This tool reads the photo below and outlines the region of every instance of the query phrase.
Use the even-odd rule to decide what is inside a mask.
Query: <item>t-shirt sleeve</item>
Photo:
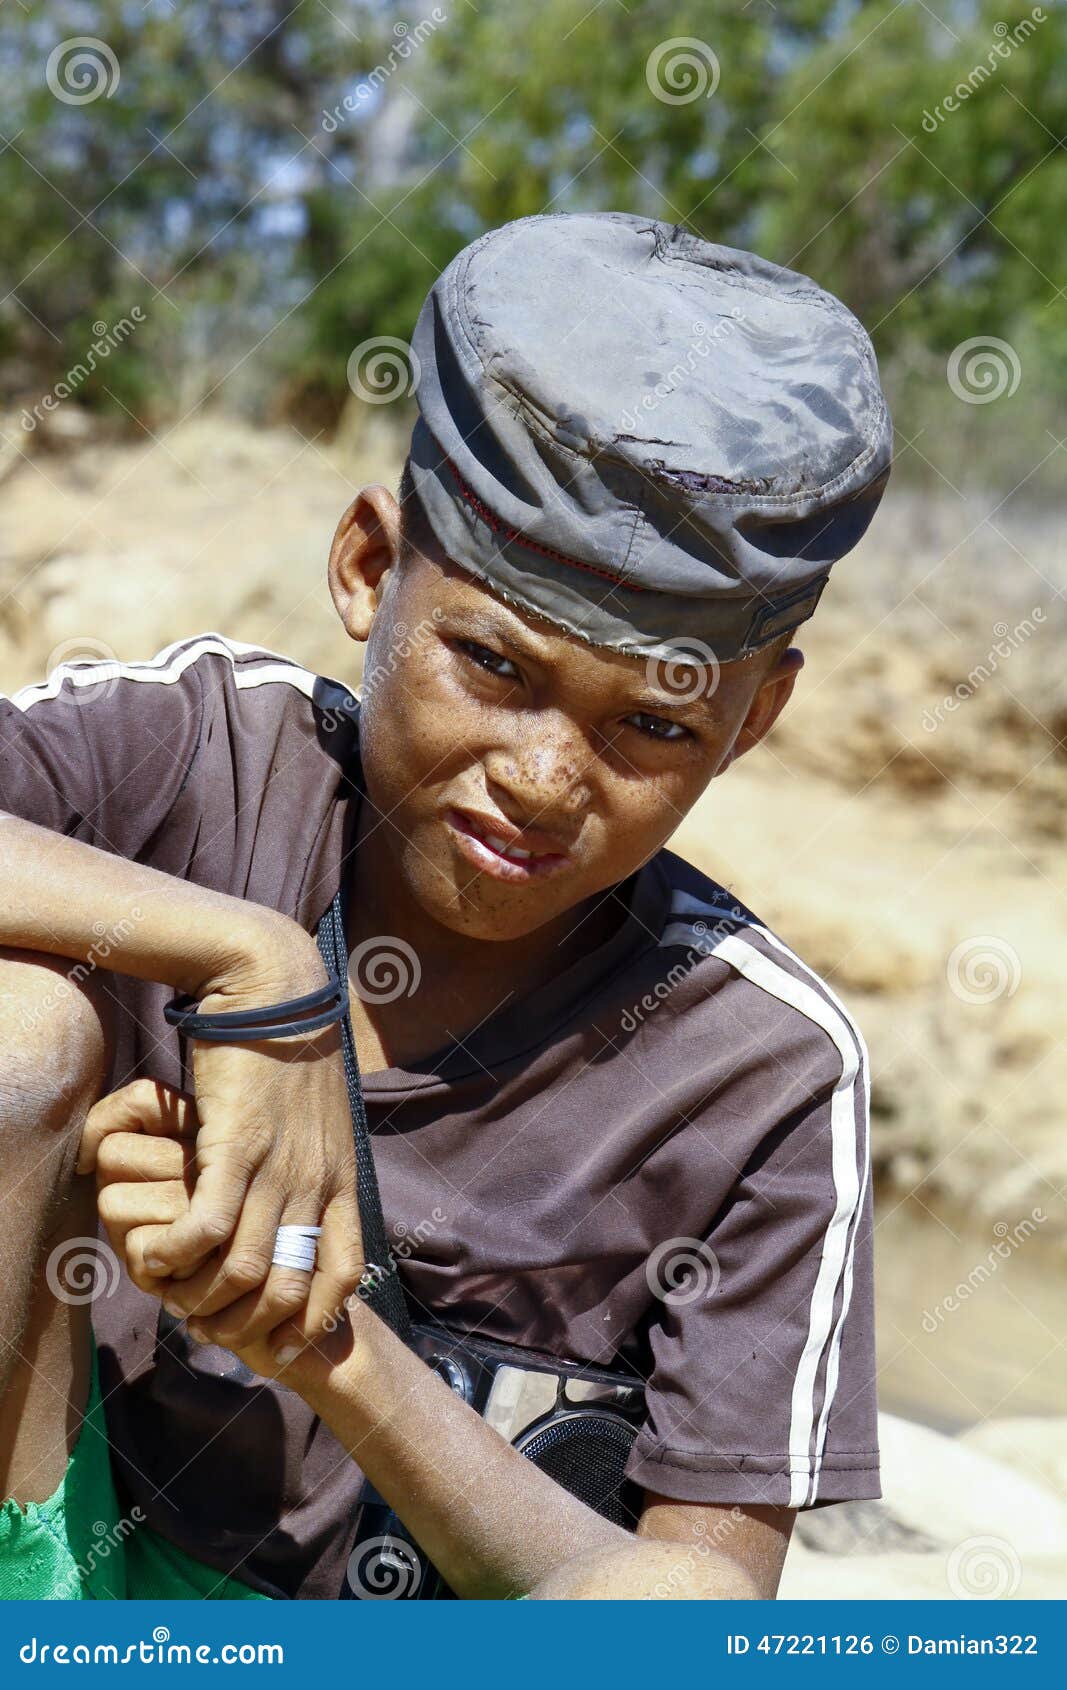
[[[801,1507],[879,1496],[866,1051],[857,1031],[824,990],[804,986],[821,1024],[809,1041],[822,1072],[804,1105],[762,1137],[704,1237],[664,1240],[648,1261],[649,1282],[656,1294],[649,1335],[652,1360],[646,1419],[631,1455],[627,1474],[646,1489],[683,1501]]]
[[[196,760],[204,725],[204,687],[194,661],[195,641],[170,647],[148,663],[119,664],[116,660],[62,664],[42,682],[0,699],[0,810],[131,859],[139,858],[163,825]]]

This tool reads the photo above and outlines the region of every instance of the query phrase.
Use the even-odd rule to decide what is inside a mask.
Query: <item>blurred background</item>
[[[675,847],[750,901],[842,994],[869,1038],[879,1214],[879,1357],[884,1405],[936,1441],[892,1447],[899,1527],[922,1534],[921,1486],[960,1462],[958,1494],[996,1491],[994,1464],[1050,1500],[1067,1481],[1064,1297],[1067,1259],[1064,839],[1067,834],[1064,504],[1067,353],[1067,15],[1057,0],[1031,8],[981,0],[701,1],[444,0],[435,7],[315,0],[9,0],[0,13],[0,489],[0,684],[7,693],[63,661],[144,658],[178,637],[213,627],[351,681],[359,661],[332,614],[322,577],[332,526],[362,480],[397,480],[412,419],[408,341],[424,292],[451,255],[488,226],[542,210],[624,209],[663,218],[809,273],[853,307],[873,334],[897,428],[896,474],[872,532],[836,575],[802,641],[809,660],[794,702],[767,746],[714,787],[678,833]],[[1067,1528],[1030,1498],[956,1594],[1040,1594],[1042,1556],[1067,1551]],[[844,1547],[923,1562],[929,1545],[882,1536],[869,1522],[831,1545],[809,1529],[805,1554]],[[918,1485],[912,1519],[899,1497]]]

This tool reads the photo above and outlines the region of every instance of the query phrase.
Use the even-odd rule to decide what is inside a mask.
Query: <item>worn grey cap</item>
[[[630,214],[530,216],[484,235],[450,262],[427,297],[414,334],[419,414],[409,452],[413,484],[429,525],[447,555],[513,604],[599,646],[637,656],[738,658],[764,645],[812,615],[832,564],[857,544],[875,512],[889,473],[891,426],[870,341],[854,315],[807,278],[743,251],[709,243],[681,228]]]

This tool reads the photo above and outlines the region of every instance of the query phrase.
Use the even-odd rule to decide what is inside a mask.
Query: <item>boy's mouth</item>
[[[541,841],[481,814],[450,808],[444,816],[464,856],[479,869],[497,879],[517,884],[556,871],[569,860],[568,852],[557,849],[534,849],[532,845]]]

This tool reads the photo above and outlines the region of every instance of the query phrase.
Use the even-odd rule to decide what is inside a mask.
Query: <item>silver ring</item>
[[[322,1231],[321,1226],[297,1225],[282,1225],[277,1231],[272,1264],[310,1273],[315,1270],[317,1251],[317,1240]]]

